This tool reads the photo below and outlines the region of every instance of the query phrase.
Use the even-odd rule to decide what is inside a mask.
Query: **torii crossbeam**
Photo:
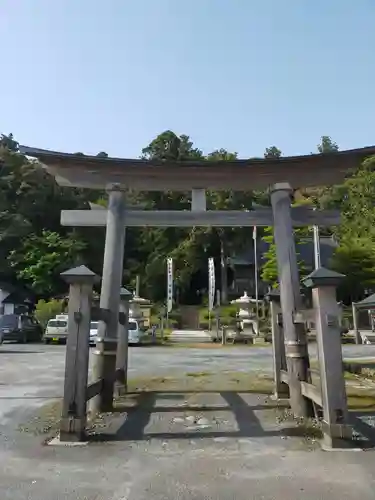
[[[126,227],[191,227],[196,226],[229,227],[273,226],[273,218],[272,209],[265,208],[248,211],[204,211],[200,210],[182,211],[169,211],[125,210],[122,218]],[[318,211],[305,207],[295,207],[291,209],[292,221],[294,227],[315,225],[320,226],[334,226],[340,224],[340,212],[333,210]],[[103,227],[107,225],[108,210],[61,210],[61,224],[65,226],[86,227]]]

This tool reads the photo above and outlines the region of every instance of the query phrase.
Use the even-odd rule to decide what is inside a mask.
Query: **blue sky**
[[[315,149],[321,135],[330,135],[343,149],[375,144],[374,124],[375,110],[375,0],[106,0],[0,0],[0,42],[2,50],[0,133],[13,132],[17,141],[27,145],[70,152],[96,153],[103,150],[113,156],[138,157],[142,149],[159,133],[167,129],[190,135],[196,146],[208,152],[221,147],[238,152],[240,157],[260,156],[268,145],[277,145],[285,155],[309,153]]]

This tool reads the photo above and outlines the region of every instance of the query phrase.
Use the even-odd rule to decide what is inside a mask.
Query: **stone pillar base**
[[[125,369],[117,369],[116,372],[116,380],[114,388],[114,393],[115,397],[117,397],[124,396],[127,392],[127,380],[126,373]]]
[[[87,437],[86,432],[86,418],[70,417],[63,417],[60,422],[60,442],[77,442],[86,441]]]
[[[323,420],[322,427],[323,435],[322,448],[326,450],[341,449],[352,449],[355,447],[352,438],[353,429],[350,425],[342,424],[329,424]]]

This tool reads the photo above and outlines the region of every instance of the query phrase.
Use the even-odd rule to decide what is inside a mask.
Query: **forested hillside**
[[[71,266],[83,263],[101,275],[105,230],[94,228],[65,228],[60,225],[60,210],[89,208],[88,201],[105,204],[105,192],[60,188],[38,163],[27,159],[18,152],[18,144],[12,135],[2,135],[0,139],[0,239],[0,280],[21,283],[32,289],[37,296],[47,298],[66,292],[66,287],[59,277],[59,273]],[[163,300],[165,296],[165,260],[168,255],[175,259],[176,284],[181,302],[192,303],[197,300],[196,291],[207,288],[207,257],[212,256],[219,261],[221,251],[226,256],[233,255],[252,243],[252,229],[191,228],[187,229],[132,228],[127,230],[124,275],[124,284],[132,288],[137,273],[141,278],[142,293],[155,300]],[[331,229],[340,243],[331,266],[349,276],[341,292],[345,300],[361,298],[366,290],[375,286],[375,159],[370,157],[344,185],[296,192],[295,203],[310,203],[322,208],[335,207],[342,211],[343,218],[341,227]],[[237,157],[237,153],[220,149],[207,155],[195,147],[187,136],[165,131],[140,152],[143,158],[173,159],[204,158],[208,161],[219,159],[232,159]],[[231,193],[210,191],[208,195],[208,209],[251,209],[254,204],[268,205],[269,201],[266,192]],[[130,203],[158,209],[185,209],[190,207],[190,193],[148,192],[144,193],[129,193]],[[271,246],[263,275],[272,282],[275,274],[274,250]],[[337,145],[328,137],[323,137],[316,151],[328,152],[337,150]],[[274,145],[265,150],[265,157],[280,157],[283,153]],[[258,231],[258,237],[270,237],[268,229]],[[295,236],[304,237],[310,233],[307,228]],[[100,151],[100,157],[108,154]]]

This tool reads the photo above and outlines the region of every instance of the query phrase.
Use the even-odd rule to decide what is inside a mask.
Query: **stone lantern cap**
[[[100,277],[95,274],[95,273],[85,266],[81,265],[82,266],[75,267],[61,273],[60,275],[63,280],[70,284],[92,284],[96,283],[100,281]]]
[[[133,303],[140,305],[148,305],[152,302],[150,300],[143,298],[140,297],[135,295],[131,301]]]
[[[130,300],[133,295],[132,292],[131,292],[124,287],[121,287],[120,292],[120,298],[123,300]]]
[[[242,304],[244,305],[252,303],[252,299],[248,296],[247,292],[245,290],[244,295],[237,299],[232,300],[231,303],[232,304],[236,304],[240,305]]]
[[[322,267],[320,267],[308,275],[302,282],[306,288],[313,288],[325,286],[338,286],[346,276],[342,274]]]

